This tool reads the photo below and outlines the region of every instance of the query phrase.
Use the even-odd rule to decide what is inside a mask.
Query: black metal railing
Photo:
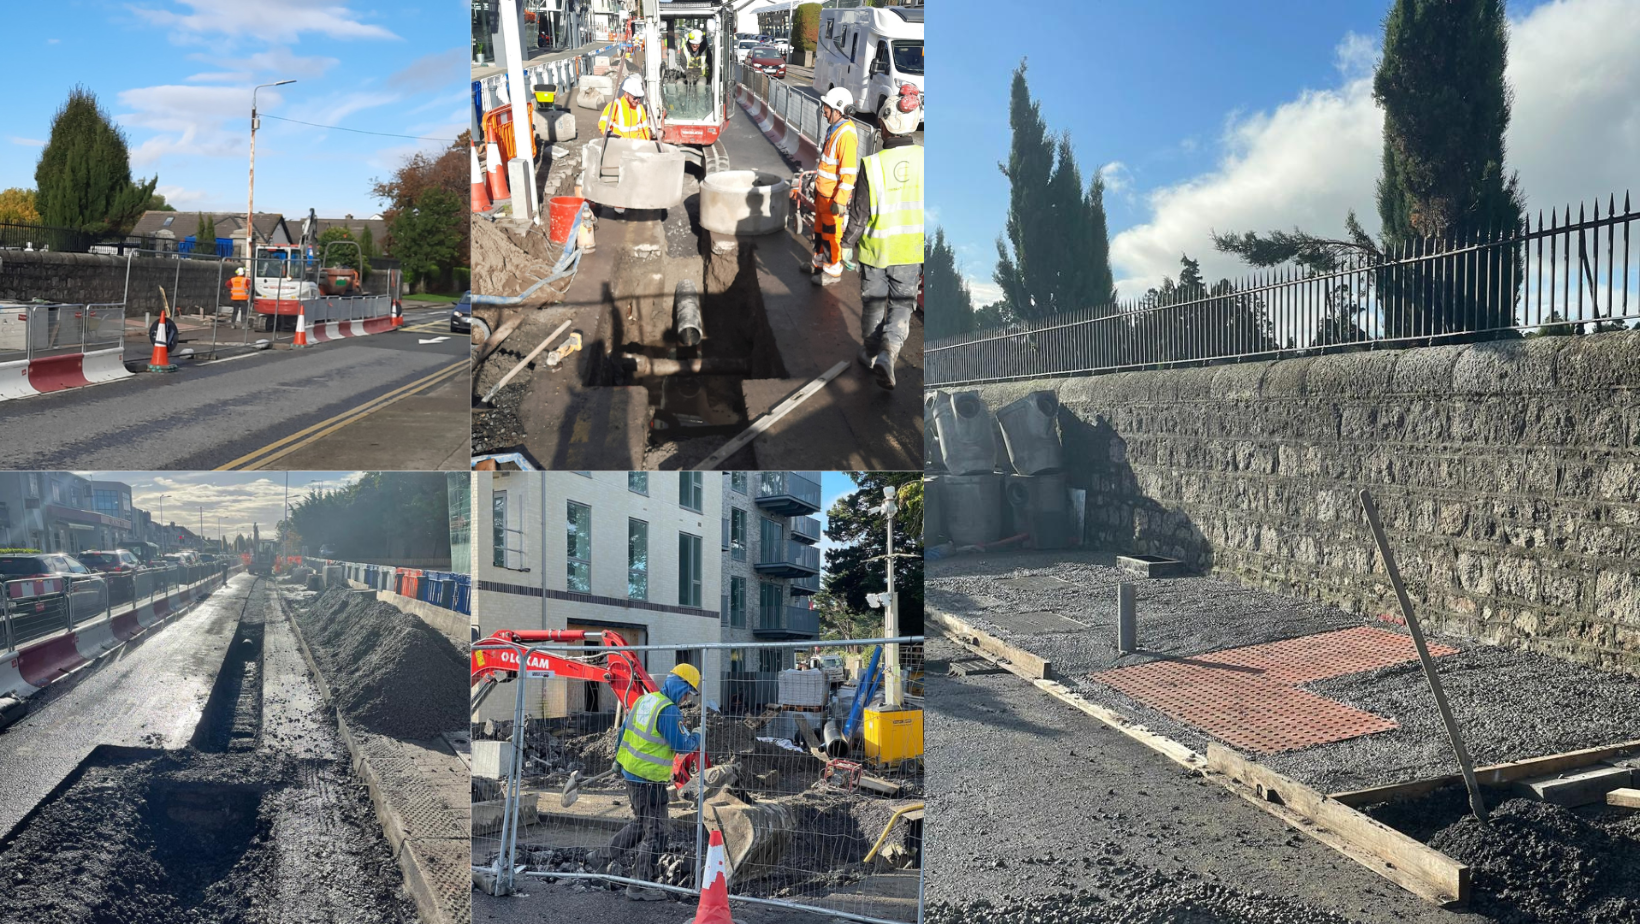
[[[1571,207],[1508,231],[1453,240],[1420,240],[1384,252],[1357,250],[1339,259],[1337,268],[1321,272],[1286,266],[1215,285],[1097,306],[1062,315],[973,332],[933,342],[926,347],[928,383],[943,386],[1310,355],[1355,350],[1583,333],[1631,327],[1640,319],[1640,271],[1630,244],[1630,226],[1639,217],[1626,194],[1620,211],[1614,196],[1573,217]]]
[[[25,250],[67,252],[87,252],[99,239],[98,235],[80,230],[28,224],[0,223],[0,250]]]

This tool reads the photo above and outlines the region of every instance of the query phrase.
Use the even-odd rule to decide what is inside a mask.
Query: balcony
[[[818,615],[816,611],[800,606],[787,605],[782,607],[761,608],[757,624],[753,628],[754,637],[762,639],[782,639],[815,638],[819,635]]]
[[[819,549],[794,540],[788,540],[771,548],[766,546],[760,550],[759,560],[753,565],[758,574],[774,577],[800,578],[819,574]]]
[[[787,516],[798,516],[816,513],[821,509],[821,488],[818,472],[758,472],[757,495],[754,502],[761,508],[775,514]]]
[[[798,578],[791,581],[789,587],[792,596],[803,596],[816,594],[821,590],[819,575],[814,575],[808,577]]]
[[[791,523],[792,531],[792,538],[800,542],[811,545],[819,542],[821,538],[821,529],[819,521],[812,517],[805,516],[793,518]]]

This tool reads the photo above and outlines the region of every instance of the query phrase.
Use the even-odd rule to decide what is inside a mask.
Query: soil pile
[[[550,275],[563,250],[562,246],[551,242],[542,226],[530,226],[522,236],[500,222],[475,219],[472,224],[473,288],[491,295],[518,296],[538,281]],[[537,289],[525,304],[527,308],[559,301],[569,279]]]
[[[372,732],[403,740],[419,740],[466,727],[469,721],[466,686],[460,682],[468,673],[466,659],[451,641],[427,624],[368,594],[335,587],[296,613],[296,619],[328,681],[340,711],[350,723]]]
[[[1512,799],[1496,807],[1486,827],[1469,815],[1433,835],[1429,845],[1472,867],[1474,909],[1504,924],[1630,924],[1640,920],[1640,829],[1627,814],[1597,806],[1577,812],[1534,800]]]

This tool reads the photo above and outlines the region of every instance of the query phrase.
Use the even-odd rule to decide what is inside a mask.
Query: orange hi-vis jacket
[[[619,137],[643,140],[653,140],[647,112],[641,105],[633,105],[628,103],[625,96],[621,95],[606,105],[599,119],[598,128],[600,135],[609,133]]]
[[[235,276],[230,280],[231,294],[231,300],[248,300],[250,288],[250,281],[249,277],[241,276]]]
[[[853,120],[844,118],[832,127],[826,138],[817,167],[816,176],[816,190],[818,197],[834,200],[843,205],[847,204],[854,188],[859,171],[858,138]]]

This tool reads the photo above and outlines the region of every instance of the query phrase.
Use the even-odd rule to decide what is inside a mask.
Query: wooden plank
[[[985,654],[1004,659],[1020,669],[1012,671],[1033,680],[1050,678],[1052,674],[1051,662],[979,630],[953,615],[934,609],[928,609],[934,623],[950,636],[971,641],[969,647],[977,647]]]
[[[1623,743],[1522,760],[1479,768],[1474,772],[1481,785],[1497,786],[1533,777],[1554,775],[1609,760],[1640,753],[1640,739]],[[1450,774],[1432,778],[1333,794],[1329,797],[1346,805],[1357,806],[1410,799],[1462,781],[1460,774]]]
[[[1424,844],[1298,782],[1248,760],[1228,748],[1210,742],[1207,755],[1208,770],[1233,782],[1232,791],[1382,876],[1431,901],[1444,906],[1461,905],[1469,900],[1470,868]]]
[[[995,653],[982,644],[988,640],[998,646],[1009,647],[999,640],[939,611],[932,611],[964,628],[955,630],[936,618],[935,623],[947,637],[963,648],[1030,682],[1046,694],[1084,713],[1187,769],[1200,770],[1206,767],[1205,758],[1185,745],[1159,734],[1115,711],[1090,701],[1058,682],[1036,676],[1033,668],[1022,666],[1012,659]]]
[[[1568,808],[1603,802],[1608,792],[1629,787],[1634,772],[1626,767],[1599,765],[1593,767],[1553,776],[1528,779],[1515,784],[1516,790],[1527,797]]]
[[[1611,791],[1607,796],[1607,804],[1620,807],[1640,809],[1640,789],[1623,788]]]

